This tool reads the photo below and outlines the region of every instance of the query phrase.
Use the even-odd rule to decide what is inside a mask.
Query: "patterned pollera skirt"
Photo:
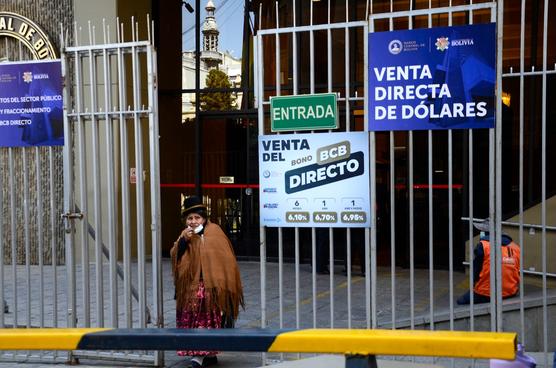
[[[197,300],[185,308],[176,310],[176,327],[190,329],[197,328],[216,329],[221,328],[222,320],[222,316],[220,311],[216,309],[215,310],[207,311],[205,305],[205,290],[203,282],[201,280],[197,294]],[[177,351],[177,355],[182,356],[204,356],[217,354],[217,351],[206,351],[185,350],[181,351]]]

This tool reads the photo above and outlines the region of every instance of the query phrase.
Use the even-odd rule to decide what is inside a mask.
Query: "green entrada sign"
[[[289,96],[276,96],[270,98],[271,129],[273,132],[280,131],[307,130],[337,129],[337,102],[335,93],[327,93],[325,94],[297,95]]]

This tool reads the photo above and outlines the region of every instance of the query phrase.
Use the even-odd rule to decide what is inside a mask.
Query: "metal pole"
[[[376,356],[374,355],[362,356],[364,355],[345,355],[345,368],[377,368]]]
[[[201,10],[200,0],[195,0],[195,38],[196,36],[195,45],[195,66],[196,70],[195,77],[195,159],[195,189],[196,195],[202,197],[201,178],[202,173],[201,170],[201,160],[202,162],[201,143],[202,135],[201,128],[200,105],[200,60],[200,8]]]

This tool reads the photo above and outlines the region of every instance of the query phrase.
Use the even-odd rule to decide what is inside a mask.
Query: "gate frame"
[[[130,281],[124,282],[125,294],[130,294],[139,302],[139,324],[143,329],[149,321],[157,328],[164,328],[161,247],[161,229],[158,108],[157,59],[155,47],[152,42],[154,25],[147,22],[148,30],[148,41],[138,41],[136,22],[132,19],[132,42],[120,41],[119,28],[116,43],[107,42],[105,25],[103,24],[105,35],[104,44],[94,44],[94,37],[90,45],[81,45],[69,46],[64,40],[62,30],[60,56],[62,64],[63,91],[64,103],[63,108],[65,144],[63,150],[64,184],[64,212],[62,216],[64,220],[68,304],[67,313],[67,327],[72,328],[76,327],[77,305],[76,289],[75,244],[76,225],[74,220],[87,221],[74,201],[75,190],[73,149],[75,145],[72,139],[72,123],[84,124],[79,120],[83,116],[94,115],[100,112],[103,116],[98,120],[110,121],[120,119],[126,125],[126,117],[133,116],[135,129],[139,131],[140,137],[135,136],[135,154],[137,172],[143,172],[141,131],[146,128],[140,120],[142,116],[148,116],[148,125],[150,201],[150,211],[151,215],[149,227],[145,227],[144,195],[143,180],[137,180],[137,239],[138,247],[137,262],[139,267],[147,265],[145,261],[145,240],[140,234],[145,234],[150,230],[152,243],[151,245],[153,316],[147,305],[146,285],[144,272],[139,272],[138,276],[139,292],[135,290]],[[84,52],[89,52],[90,57],[97,55],[104,56],[104,63],[111,50],[116,50],[120,56],[128,52],[133,53],[133,76],[134,100],[132,106],[125,110],[125,106],[120,105],[120,110],[112,109],[105,111],[69,112],[69,105],[75,101],[70,92],[73,87],[68,61],[75,58]],[[69,351],[69,360],[73,361],[77,357],[118,361],[152,362],[156,366],[163,365],[164,355],[162,351],[154,351],[154,355],[146,355],[110,352]],[[122,274],[115,257],[109,257],[110,253],[115,252],[115,235],[110,230],[108,236],[113,240],[111,249],[107,252],[100,238],[104,254],[110,261],[110,277],[114,279]],[[147,80],[148,107],[139,106],[140,100],[138,96],[143,78]],[[110,284],[111,303],[116,303],[116,310],[111,319],[118,328],[117,293]],[[139,66],[136,60],[142,53],[146,56],[146,74],[141,76]],[[129,241],[123,238],[124,259],[130,256]],[[85,224],[83,228],[88,226],[89,230],[84,236],[95,236],[91,224]],[[118,73],[124,73],[122,61],[118,59]],[[125,91],[118,91],[119,97],[125,99]],[[105,73],[105,85],[112,85],[108,79]],[[123,220],[123,226],[129,225],[129,218]],[[130,278],[129,270],[125,269],[126,278]],[[122,171],[122,177],[127,178],[128,173]],[[131,305],[125,300],[126,305],[131,312]],[[109,205],[114,205],[115,200],[111,198]],[[117,268],[118,275],[111,272]],[[117,185],[117,180],[112,179],[112,183]],[[121,79],[116,83],[120,88]],[[105,86],[105,94],[110,89]],[[107,216],[114,215],[111,210]],[[123,40],[123,24],[120,24],[122,31]],[[128,140],[125,132],[126,146]]]
[[[263,37],[275,36],[275,66],[276,76],[274,86],[277,96],[281,95],[280,70],[280,34],[296,35],[303,32],[310,34],[310,93],[314,93],[314,77],[313,32],[318,30],[347,29],[356,26],[362,26],[368,32],[372,32],[374,28],[373,21],[379,19],[390,19],[390,28],[392,28],[392,19],[399,17],[410,17],[408,30],[412,28],[411,17],[419,15],[429,17],[434,14],[448,14],[449,25],[452,25],[452,12],[468,12],[472,15],[475,10],[490,9],[490,21],[496,23],[497,31],[496,92],[496,127],[489,129],[489,216],[493,220],[490,231],[493,236],[493,244],[501,245],[501,197],[502,185],[501,181],[502,137],[502,101],[500,97],[502,92],[503,15],[504,2],[500,0],[483,3],[424,9],[369,14],[366,21],[351,21],[324,24],[296,26],[294,14],[293,26],[280,27],[278,20],[278,8],[276,4],[276,24],[274,28],[258,29],[254,39],[255,93],[258,109],[259,135],[264,134],[264,106],[270,104],[265,99],[264,88]],[[365,253],[367,270],[372,270],[366,274],[367,293],[367,325],[374,327],[376,323],[376,248],[377,244],[376,233],[367,228],[365,239]],[[503,331],[502,288],[502,261],[499,247],[493,246],[491,269],[491,329],[495,331]],[[266,303],[266,229],[261,226],[260,231],[261,314],[261,327],[266,327],[267,314]],[[370,132],[370,164],[371,198],[376,198],[376,141],[374,132]],[[368,58],[368,38],[364,37],[363,45],[364,49],[364,127],[368,129]],[[289,51],[294,59],[293,68],[293,95],[297,94],[297,37],[292,36],[293,50]],[[298,269],[298,228],[295,228],[296,274]],[[376,208],[371,208],[371,229],[376,227]],[[278,239],[279,265],[282,261],[281,252],[281,228],[279,228]],[[452,218],[449,231],[450,241],[450,255],[453,249]],[[280,327],[282,327],[282,291],[278,291],[280,295]],[[450,190],[450,216],[452,216],[451,183],[451,167],[449,182]],[[313,228],[313,266],[314,268],[315,233]],[[409,149],[412,153],[412,133],[409,132]],[[282,290],[282,270],[280,265],[279,288]],[[346,99],[346,110],[349,111],[349,102],[353,97],[349,95]],[[296,314],[299,308],[298,292],[296,292]],[[328,62],[332,63],[332,56],[328,45]],[[346,111],[346,126],[349,126],[349,115]],[[351,47],[347,43],[349,39],[346,34],[346,51]],[[454,309],[452,304],[450,310],[452,322]],[[331,298],[331,311],[333,309],[332,290],[330,290]],[[410,232],[413,233],[413,222],[410,221]],[[410,165],[412,171],[412,154],[409,155]],[[429,160],[432,160],[432,152],[429,148]],[[262,4],[258,16],[262,18]],[[346,86],[350,83],[346,73]],[[412,175],[408,186],[412,188]],[[472,17],[466,24],[473,24]],[[433,213],[429,212],[429,224]],[[449,269],[453,272],[451,260]],[[329,90],[331,86],[329,70]],[[409,196],[414,195],[411,188]],[[412,234],[410,243],[414,242]],[[431,315],[433,304],[431,299]],[[273,51],[269,50],[270,58]],[[430,191],[429,198],[433,198]],[[348,256],[348,270],[350,265]]]

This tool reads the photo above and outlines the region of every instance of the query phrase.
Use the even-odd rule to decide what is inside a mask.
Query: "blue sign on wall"
[[[489,128],[493,128],[495,123],[496,42],[495,23],[474,25],[373,33],[369,33],[369,97],[369,131]]]
[[[43,62],[5,63],[0,64],[0,147],[39,146],[64,145],[63,122],[63,112],[61,66],[60,60]]]

